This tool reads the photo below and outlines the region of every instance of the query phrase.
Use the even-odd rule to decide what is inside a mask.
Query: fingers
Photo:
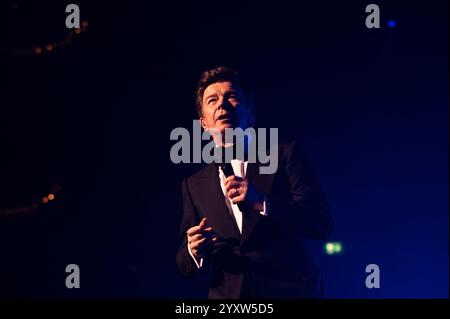
[[[245,199],[244,195],[243,194],[239,194],[239,195],[232,198],[231,200],[233,204],[236,204],[244,201]]]
[[[199,240],[195,241],[191,243],[191,250],[199,250],[197,249],[201,248],[202,244],[204,244],[206,242],[207,238],[205,238],[207,237],[203,238]]]
[[[225,188],[228,190],[232,188],[239,188],[241,186],[242,182],[236,181],[232,180],[234,181],[229,181],[226,185],[225,183]]]
[[[201,234],[196,234],[194,235],[189,237],[188,241],[190,244],[195,242],[198,241],[203,238],[203,235]]]
[[[205,228],[207,220],[206,218],[203,218],[197,226],[192,227],[187,230],[188,244],[191,245],[203,239],[203,238],[210,239],[214,237],[214,231],[212,227],[210,226]]]
[[[207,218],[203,218],[197,226],[194,226],[188,229],[187,234],[188,245],[193,253],[194,251],[198,252],[198,250],[208,245],[208,244],[217,240],[217,238],[214,234],[214,229],[210,226],[206,228]]]
[[[201,233],[197,233],[192,235],[188,235],[188,241],[189,243],[200,240],[200,239],[204,237],[208,238],[212,238],[213,236],[213,231],[212,227],[210,227],[206,229]]]
[[[187,234],[188,236],[192,236],[201,232],[201,230],[200,226],[194,226],[192,227],[187,230]]]
[[[231,175],[226,178],[224,183],[225,187],[227,187],[229,183],[234,182],[241,182],[245,180],[244,178],[238,177],[234,175]]]
[[[238,202],[240,202],[244,200],[246,196],[248,188],[248,183],[246,179],[239,178],[239,180],[235,179],[230,179],[227,181],[225,186],[228,197],[231,199],[234,204]]]
[[[233,188],[229,190],[227,194],[230,199],[232,199],[242,194],[242,190],[239,188]]]
[[[211,240],[215,240],[213,239],[218,237],[212,232],[205,234],[197,234],[191,237],[188,237],[188,243],[191,244],[192,244],[201,240],[205,238]]]
[[[233,176],[231,176],[226,180],[225,184],[225,188],[227,193],[230,198],[232,198],[238,195],[237,193],[242,194],[245,194],[247,191],[248,183],[246,179],[241,178],[237,177],[231,178]],[[232,189],[237,189],[237,192],[234,190]]]
[[[191,236],[195,234],[199,233],[203,231],[205,226],[206,226],[207,220],[207,218],[203,218],[199,224],[200,225],[194,226],[188,229],[187,234],[189,236]]]
[[[207,249],[211,248],[213,243],[217,241],[217,236],[213,235],[212,238],[209,236],[204,236],[201,234],[197,234],[192,237],[192,241],[189,242],[189,246],[192,253],[196,258],[202,257],[206,249]]]
[[[206,246],[212,242],[213,242],[217,241],[218,237],[214,235],[210,236],[212,237],[200,237],[190,242],[191,249],[198,249],[203,247]]]
[[[237,175],[231,175],[227,177],[226,176],[225,182],[233,180],[240,181],[244,179],[244,178],[236,176]]]
[[[199,226],[200,228],[204,228],[205,227],[207,222],[207,218],[203,218],[200,223]]]

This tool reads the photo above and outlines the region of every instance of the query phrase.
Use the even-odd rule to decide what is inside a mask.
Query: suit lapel
[[[230,214],[224,200],[224,196],[220,184],[218,171],[216,165],[210,164],[205,171],[205,173],[198,177],[199,196],[204,199],[201,202],[201,208],[211,224],[215,226],[217,232],[225,238],[231,236],[239,239],[241,236],[239,229],[235,220]]]
[[[269,194],[271,189],[272,184],[274,175],[263,175],[259,174],[259,163],[249,163],[247,169],[247,173],[246,175],[250,183],[255,187],[258,192],[265,194]],[[242,243],[251,235],[252,231],[260,219],[264,217],[260,214],[256,212],[245,211],[243,214]]]

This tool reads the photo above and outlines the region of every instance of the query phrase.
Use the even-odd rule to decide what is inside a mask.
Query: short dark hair
[[[198,115],[201,116],[202,114],[202,101],[203,95],[205,90],[208,86],[217,82],[223,82],[228,81],[238,85],[243,89],[241,80],[239,74],[235,71],[226,67],[220,66],[203,72],[197,86],[196,93],[195,91],[196,100],[195,102]]]

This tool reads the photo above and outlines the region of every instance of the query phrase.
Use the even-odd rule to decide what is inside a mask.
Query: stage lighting
[[[328,255],[332,255],[341,254],[343,251],[343,247],[341,242],[327,242],[324,247],[325,253]]]

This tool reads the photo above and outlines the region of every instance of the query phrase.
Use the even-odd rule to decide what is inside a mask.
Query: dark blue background
[[[17,207],[46,192],[55,183],[63,186],[63,201],[28,215],[0,216],[0,297],[145,297],[164,298],[205,297],[206,277],[188,281],[179,278],[174,267],[181,211],[180,180],[199,167],[171,164],[169,132],[178,126],[190,128],[195,117],[193,90],[203,69],[223,64],[237,69],[254,84],[258,127],[279,127],[282,137],[298,139],[305,145],[332,206],[337,228],[332,240],[342,241],[345,253],[335,256],[324,255],[321,242],[316,244],[327,282],[328,298],[448,298],[448,1],[376,1],[381,9],[381,30],[365,28],[365,1],[245,2],[152,4],[147,2],[121,3],[79,1],[82,19],[89,20],[89,28],[68,46],[40,56],[18,56],[2,51],[0,62],[3,78],[0,100],[0,137],[2,141],[0,164],[0,208]],[[63,38],[67,32],[64,25],[66,3],[14,1],[2,2],[1,48],[27,48]],[[81,268],[81,290],[65,289],[65,265],[76,262]],[[381,267],[381,289],[365,288],[365,267],[372,262]],[[390,19],[397,21],[394,28],[387,26]]]

